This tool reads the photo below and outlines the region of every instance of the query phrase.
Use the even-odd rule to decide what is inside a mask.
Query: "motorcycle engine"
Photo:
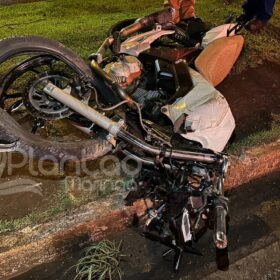
[[[140,61],[135,57],[131,56],[123,56],[119,61],[110,63],[105,66],[104,71],[110,76],[112,80],[116,82],[120,85],[122,89],[129,93],[133,91],[134,91],[138,84],[141,76],[142,70],[142,65]]]

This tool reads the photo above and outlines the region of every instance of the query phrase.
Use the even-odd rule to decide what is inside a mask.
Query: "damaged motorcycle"
[[[141,171],[135,179],[140,197],[148,199],[154,203],[148,210],[143,232],[146,237],[160,242],[169,248],[164,255],[174,252],[174,271],[178,270],[184,252],[200,254],[193,246],[207,227],[213,230],[214,245],[219,251],[228,247],[227,228],[228,200],[224,195],[224,180],[229,164],[227,155],[222,153],[235,128],[235,121],[226,99],[215,87],[225,79],[238,58],[244,43],[243,36],[237,34],[243,23],[222,25],[206,31],[201,21],[197,18],[182,22],[177,25],[172,24],[170,10],[164,10],[137,20],[125,20],[112,27],[107,38],[96,52],[89,57],[90,67],[74,53],[60,43],[44,38],[31,36],[10,38],[0,41],[0,62],[2,67],[6,62],[10,70],[1,77],[0,92],[0,148],[1,152],[27,150],[32,146],[35,158],[50,155],[60,160],[66,155],[81,161],[95,159],[112,152],[121,156],[127,156],[144,164]],[[48,125],[57,123],[61,129],[58,137],[52,137],[46,132]],[[75,140],[66,136],[68,124],[80,130]]]

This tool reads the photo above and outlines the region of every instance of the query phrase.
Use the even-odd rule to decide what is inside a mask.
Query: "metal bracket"
[[[108,134],[106,137],[106,140],[111,143],[114,147],[116,147],[116,143],[117,145],[116,140],[112,134]]]
[[[235,35],[238,34],[239,30],[240,32],[243,27],[242,24],[238,23],[236,23],[233,27],[227,30],[227,36],[228,38],[233,31]]]
[[[107,141],[111,143],[115,148],[117,144],[116,139],[113,134],[109,133],[106,137]],[[119,129],[124,128],[125,126],[125,121],[122,119],[121,118],[118,122],[118,125]]]

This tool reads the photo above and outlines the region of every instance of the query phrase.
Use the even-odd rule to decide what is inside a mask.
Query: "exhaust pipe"
[[[107,131],[114,136],[118,136],[117,135],[121,128],[122,124],[113,121],[97,111],[86,104],[80,101],[76,98],[70,95],[56,86],[49,82],[44,88],[43,91],[50,96],[55,99],[64,104],[89,120],[96,124],[100,127]]]
[[[161,156],[165,158],[173,158],[179,160],[197,161],[210,164],[217,164],[222,165],[224,162],[224,156],[219,154],[214,153],[192,152],[181,150],[163,149],[156,147],[150,145],[139,139],[123,129],[123,123],[113,121],[81,101],[62,90],[49,82],[44,88],[44,92],[67,106],[76,112],[83,116],[97,125],[107,131],[112,135],[142,149],[148,153],[155,156]]]

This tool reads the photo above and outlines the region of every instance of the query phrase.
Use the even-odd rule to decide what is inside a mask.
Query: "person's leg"
[[[176,24],[180,22],[180,2],[182,1],[178,0],[165,0],[164,5],[166,7],[170,7],[174,9],[174,14],[173,19],[174,17],[174,23],[176,23]]]
[[[247,20],[251,20],[246,26],[247,29],[254,33],[259,31],[266,26],[267,23],[273,14],[273,9],[275,2],[275,0],[247,0],[247,1],[243,6],[243,7]]]
[[[181,2],[181,6],[180,15],[181,19],[188,19],[194,17],[195,17],[195,0],[184,0],[182,1]]]
[[[175,21],[175,23],[177,23],[182,19],[186,19],[191,18],[195,16],[195,9],[194,4],[195,6],[195,0],[167,0],[164,2],[164,6],[173,8],[175,12],[175,17],[174,15]]]
[[[242,7],[246,16],[247,19],[249,20],[253,19],[256,15],[257,12],[260,8],[260,2],[264,0],[247,0],[243,5]]]
[[[256,13],[256,19],[261,20],[263,22],[267,23],[270,18],[271,18],[273,14],[273,10],[275,2],[275,0],[263,0],[261,4],[260,8]]]

